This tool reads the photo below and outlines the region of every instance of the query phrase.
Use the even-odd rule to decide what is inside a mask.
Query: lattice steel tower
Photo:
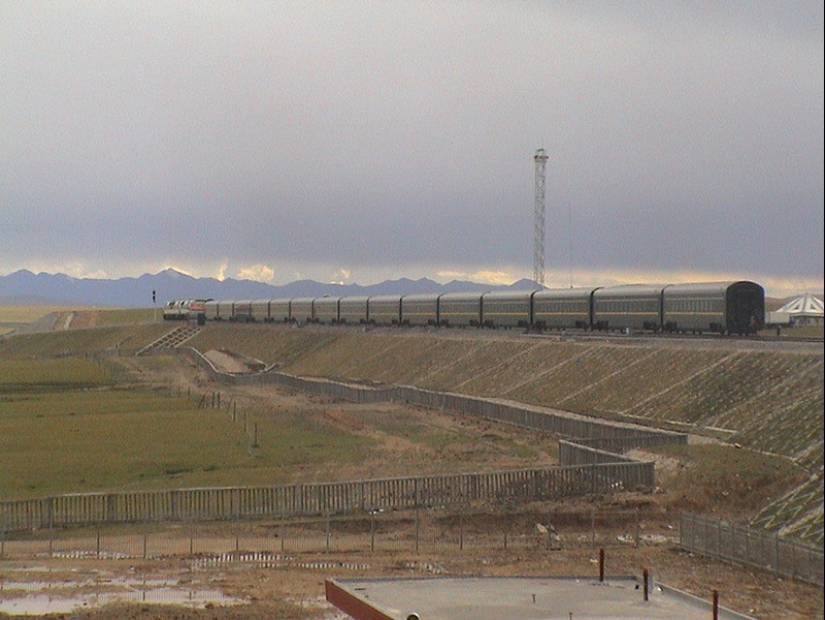
[[[545,180],[547,156],[544,148],[537,150],[534,157],[535,167],[535,200],[534,223],[534,234],[533,279],[539,286],[544,286],[544,264],[545,256],[544,252],[545,232]]]

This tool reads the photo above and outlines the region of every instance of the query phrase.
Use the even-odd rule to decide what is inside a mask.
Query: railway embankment
[[[576,413],[710,436],[735,444],[792,458],[811,471],[822,466],[823,350],[819,348],[784,350],[750,350],[735,345],[704,347],[689,343],[682,346],[654,346],[519,338],[461,337],[457,332],[400,334],[390,332],[366,333],[353,331],[226,326],[210,326],[187,343],[203,352],[227,348],[293,375],[323,377],[351,381],[406,385],[562,409]]]
[[[564,337],[540,338],[482,330],[375,330],[223,324],[210,324],[186,344],[204,352],[221,350],[261,361],[266,367],[301,376],[321,377],[374,384],[404,385],[567,410],[575,413],[713,437],[734,446],[783,456],[797,464],[804,480],[793,492],[765,509],[757,522],[811,539],[823,539],[823,346],[744,346],[738,341],[717,339],[711,346],[693,341],[682,342],[584,341]],[[19,335],[2,341],[3,356],[93,355],[110,351],[127,356],[169,331],[168,324],[144,324]]]
[[[783,456],[799,465],[804,482],[789,496],[764,509],[757,522],[769,526],[782,522],[787,532],[822,540],[823,523],[823,352],[821,347],[757,348],[719,342],[707,347],[692,341],[664,346],[564,339],[533,339],[521,337],[488,337],[456,331],[400,333],[387,330],[368,332],[351,330],[275,328],[223,325],[209,327],[187,344],[204,351],[230,346],[238,353],[261,360],[286,373],[359,382],[384,383],[512,401],[715,438],[735,446]]]

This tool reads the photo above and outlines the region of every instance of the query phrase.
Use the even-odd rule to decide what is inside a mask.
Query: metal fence
[[[823,586],[823,549],[791,539],[781,537],[777,534],[753,529],[721,520],[702,517],[691,513],[683,513],[680,517],[680,547],[687,551],[726,561],[759,567],[795,579]]]
[[[517,500],[523,502],[655,487],[654,464],[618,455],[634,447],[687,442],[687,435],[627,424],[601,421],[575,414],[499,400],[430,391],[408,386],[378,388],[272,372],[253,375],[219,373],[208,359],[192,348],[187,352],[221,384],[274,385],[358,403],[401,402],[430,408],[450,410],[549,432],[568,438],[560,443],[560,466],[551,468],[316,484],[304,484],[249,488],[217,488],[111,493],[75,494],[25,500],[0,502],[0,517],[6,531],[94,523],[121,523],[270,517],[276,515],[346,514],[366,510],[396,510],[476,501],[497,502]]]
[[[652,487],[654,463],[632,461],[534,469],[424,476],[328,483],[281,485],[262,487],[208,488],[102,493],[71,494],[24,500],[0,502],[0,526],[10,531],[100,523],[126,523],[201,520],[259,519],[268,517],[358,513],[451,505],[480,501],[492,505],[528,502],[613,492],[621,488]]]
[[[493,510],[481,505],[460,505],[399,511],[389,511],[347,515],[326,515],[302,519],[283,517],[254,522],[239,520],[222,524],[187,521],[177,524],[176,528],[129,533],[98,523],[85,530],[64,531],[50,528],[22,534],[0,536],[0,558],[41,556],[64,557],[144,557],[190,556],[205,562],[222,561],[265,561],[283,560],[285,554],[379,552],[444,552],[507,550],[548,550],[649,545],[640,533],[639,510],[612,509],[575,513],[524,513],[511,506]],[[676,544],[675,538],[656,544]]]
[[[195,350],[190,350],[200,364],[218,381],[229,384],[255,383],[261,385],[272,384],[359,403],[386,401],[398,401],[431,408],[446,409],[549,432],[564,438],[559,443],[559,461],[564,467],[601,463],[636,462],[623,454],[633,449],[669,444],[687,444],[688,435],[616,422],[597,420],[572,413],[536,407],[495,399],[487,399],[456,394],[435,392],[408,386],[377,388],[371,386],[349,385],[322,379],[309,379],[273,372],[253,377],[220,373]],[[695,553],[737,562],[742,562],[792,577],[822,585],[822,550],[780,536],[718,521],[714,545],[709,537],[699,544],[695,528],[686,530],[683,547]],[[611,491],[643,485],[654,478],[651,469],[650,478],[613,479]],[[726,531],[731,542],[726,549],[721,542]],[[637,469],[631,469],[626,474],[645,476]],[[694,526],[699,518],[690,514]]]
[[[270,385],[292,389],[330,398],[365,404],[384,402],[399,402],[432,409],[448,410],[548,432],[595,449],[620,453],[638,447],[672,444],[687,444],[687,434],[668,431],[627,423],[602,420],[570,412],[529,405],[501,399],[494,399],[428,390],[412,386],[389,386],[381,387],[344,383],[322,378],[307,378],[274,371],[256,374],[225,373],[218,371],[208,359],[195,349],[183,349],[189,356],[217,382],[226,385],[264,386]]]
[[[654,465],[621,455],[634,448],[687,442],[687,435],[629,424],[598,420],[580,415],[505,401],[425,390],[409,386],[381,387],[348,384],[271,372],[252,375],[221,373],[194,348],[185,351],[221,385],[274,385],[356,403],[399,402],[436,409],[450,410],[553,433],[566,439],[559,442],[560,467],[499,472],[429,476],[319,484],[305,484],[250,488],[217,488],[117,493],[77,494],[0,503],[0,541],[4,546],[19,544],[5,540],[6,533],[76,525],[174,521],[183,522],[276,518],[280,519],[322,515],[326,524],[321,551],[342,550],[360,540],[354,548],[364,549],[364,535],[333,533],[332,524],[360,515],[411,509],[421,511],[476,502],[497,506],[655,486]],[[749,564],[805,581],[823,585],[823,551],[801,543],[729,523],[686,514],[681,517],[680,544],[684,550],[724,560]],[[307,527],[288,526],[281,522],[276,544],[280,551],[318,550],[318,535],[307,535]],[[272,535],[240,543],[240,535],[235,537],[235,550],[273,551]],[[408,549],[411,536],[382,538],[371,529],[368,544],[373,550],[379,537],[383,545],[400,544]],[[135,544],[135,537],[122,537],[132,549],[138,544],[144,557],[158,544],[145,535]],[[417,550],[428,538],[422,535],[417,515],[413,546]],[[189,553],[207,541],[215,538],[191,536]],[[449,543],[464,548],[464,529],[460,525],[457,542]],[[431,540],[454,540],[457,535],[440,533]],[[101,554],[101,539],[95,541],[95,552]],[[55,551],[55,541],[48,541],[50,553]],[[506,532],[500,544],[508,545]],[[180,546],[180,540],[163,544]],[[126,553],[113,548],[106,553]]]

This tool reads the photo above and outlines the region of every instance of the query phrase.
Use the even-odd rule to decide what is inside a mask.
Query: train
[[[164,303],[162,316],[164,320],[184,320],[195,319],[202,315],[205,309],[204,305],[207,300],[203,299],[194,299],[190,300],[171,300]]]
[[[455,293],[355,296],[332,296],[247,300],[195,300],[166,302],[163,317],[168,320],[197,318],[200,322],[221,321],[296,324],[354,325],[364,326],[514,328],[535,331],[579,329],[579,330],[666,333],[715,333],[727,335],[751,335],[765,327],[765,294],[762,286],[750,280],[656,285],[640,284],[582,288],[491,291]]]

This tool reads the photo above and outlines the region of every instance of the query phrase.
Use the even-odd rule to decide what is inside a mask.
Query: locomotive
[[[518,328],[534,331],[575,329],[598,331],[634,331],[684,333],[715,333],[729,335],[753,334],[764,327],[765,297],[763,286],[749,281],[716,282],[654,285],[644,284],[584,288],[393,295],[357,296],[333,296],[248,300],[199,300],[167,303],[171,309],[168,316],[165,308],[164,318],[199,318],[205,321],[214,321],[346,325]]]
[[[187,320],[191,318],[195,318],[204,312],[204,303],[211,300],[199,299],[192,300],[175,300],[167,301],[163,307],[163,318],[166,320]]]

